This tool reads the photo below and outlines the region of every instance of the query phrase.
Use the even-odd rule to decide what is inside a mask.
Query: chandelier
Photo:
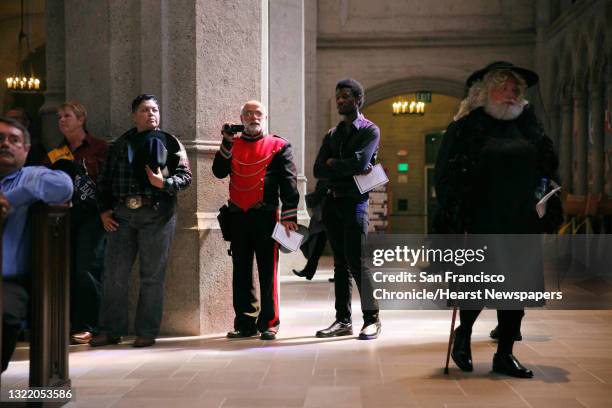
[[[425,103],[420,101],[418,102],[414,100],[410,101],[404,100],[393,102],[392,107],[392,111],[393,115],[418,115],[423,116],[425,113]]]
[[[22,45],[24,38],[26,41],[27,55],[31,55],[29,36],[24,31],[24,0],[21,0],[21,26],[18,38],[18,45],[17,66],[16,71],[13,75],[6,78],[7,88],[15,92],[25,92],[29,91],[34,92],[40,90],[41,82],[34,74],[31,61],[29,64],[29,76],[24,71],[21,63],[22,61]]]

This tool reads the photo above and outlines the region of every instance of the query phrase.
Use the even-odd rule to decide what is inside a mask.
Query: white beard
[[[254,123],[248,124],[243,123],[245,126],[245,133],[254,136],[261,134],[259,133],[264,133],[264,126],[262,122],[262,124],[258,124]]]
[[[496,103],[489,101],[484,105],[484,110],[491,116],[499,120],[513,120],[517,118],[521,115],[525,106],[526,106],[526,102],[521,102],[515,103],[510,105],[502,103]]]

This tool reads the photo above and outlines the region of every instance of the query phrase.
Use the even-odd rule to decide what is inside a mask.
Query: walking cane
[[[449,362],[451,350],[452,342],[453,344],[454,332],[455,325],[457,310],[457,306],[454,306],[453,311],[451,323],[451,325],[449,337],[448,346],[446,358],[446,362],[444,370],[444,374],[448,375],[449,373]]]

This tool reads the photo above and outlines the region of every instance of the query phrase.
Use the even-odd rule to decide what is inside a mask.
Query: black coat
[[[516,120],[497,120],[479,108],[449,126],[444,136],[436,164],[434,180],[440,207],[433,224],[435,233],[482,234],[488,235],[468,235],[463,242],[471,249],[488,247],[484,263],[467,264],[459,271],[463,273],[498,273],[507,277],[504,285],[471,284],[463,285],[463,289],[478,289],[494,288],[509,291],[536,291],[544,288],[541,252],[537,235],[513,235],[550,232],[558,227],[561,221],[561,205],[558,197],[548,202],[547,215],[544,219],[539,219],[535,210],[536,199],[535,190],[542,178],[558,181],[557,171],[558,161],[551,141],[545,134],[531,107],[527,106]],[[522,306],[539,306],[544,302],[511,302],[486,300],[473,302],[459,302],[460,306],[477,309],[486,306],[500,308],[514,308]]]
[[[528,105],[517,119],[507,121],[494,119],[481,108],[476,109],[466,116],[450,124],[444,136],[436,164],[434,181],[440,209],[435,216],[433,227],[435,233],[513,233],[518,234],[556,231],[562,220],[561,204],[558,196],[548,202],[547,215],[539,220],[535,211],[535,189],[543,177],[558,182],[558,160],[551,141],[546,135],[532,108]]]

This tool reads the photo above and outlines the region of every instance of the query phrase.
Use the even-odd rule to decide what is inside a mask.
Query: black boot
[[[516,358],[513,354],[507,354],[495,353],[493,360],[493,371],[499,373],[508,375],[513,377],[524,378],[533,378],[533,372],[521,365],[521,364]]]
[[[494,340],[499,340],[499,328],[497,325],[490,333],[490,338]],[[515,337],[514,341],[522,341],[522,335],[520,331],[520,329],[518,333]]]
[[[470,347],[471,338],[470,334],[465,334],[460,325],[455,331],[454,336],[453,348],[452,349],[451,356],[456,365],[463,371],[469,372],[473,371],[473,368],[471,352],[471,345]]]
[[[311,273],[305,269],[301,271],[298,271],[294,269],[292,271],[294,275],[298,276],[299,277],[303,277],[307,279],[308,280],[312,280],[314,273]]]

